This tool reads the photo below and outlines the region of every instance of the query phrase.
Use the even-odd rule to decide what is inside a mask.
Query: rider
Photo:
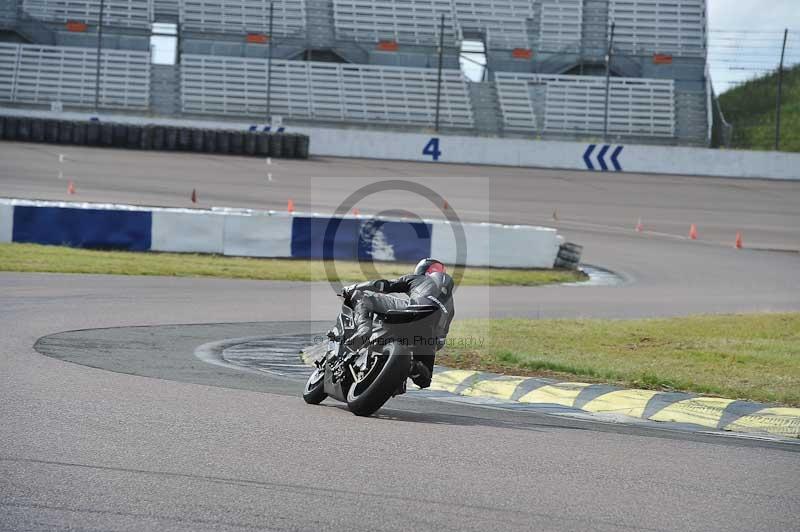
[[[394,280],[375,280],[349,286],[344,289],[344,294],[353,304],[356,330],[348,342],[351,347],[358,350],[368,340],[372,330],[372,316],[374,312],[381,313],[394,309],[403,309],[411,305],[437,305],[441,311],[436,333],[436,351],[443,347],[454,313],[454,308],[452,295],[454,286],[453,278],[446,273],[445,265],[441,261],[431,258],[420,260],[412,274],[406,275]],[[410,377],[421,388],[430,387],[435,355],[430,355],[415,355]],[[392,295],[392,293],[404,293],[408,295],[408,299]]]

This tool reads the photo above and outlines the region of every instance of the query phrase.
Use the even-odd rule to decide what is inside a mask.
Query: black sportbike
[[[369,340],[358,350],[351,349],[346,342],[356,330],[353,313],[349,300],[345,299],[335,327],[328,334],[328,346],[324,356],[315,361],[316,368],[307,381],[303,395],[305,401],[310,404],[319,404],[329,396],[347,404],[350,411],[359,416],[369,416],[382,407],[391,397],[404,393],[414,357],[435,354],[437,340],[434,334],[441,310],[436,305],[413,305],[401,310],[390,310],[385,314],[376,313],[373,317],[373,329]]]

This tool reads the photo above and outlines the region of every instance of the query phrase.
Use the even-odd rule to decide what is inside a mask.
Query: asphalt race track
[[[797,445],[612,424],[408,397],[395,399],[376,418],[358,419],[335,405],[310,407],[302,403],[296,381],[216,367],[193,357],[194,348],[209,341],[253,335],[313,333],[334,316],[338,303],[326,284],[4,273],[0,275],[0,428],[0,530],[167,530],[402,530],[797,530],[800,507],[800,456]],[[462,288],[457,295],[458,316],[648,316],[714,312],[800,310],[800,254],[800,183],[646,176],[339,160],[273,161],[273,182],[264,178],[265,162],[239,158],[127,152],[1,143],[0,196],[187,206],[192,187],[198,189],[202,206],[280,208],[292,196],[300,210],[330,211],[364,178],[417,178],[436,187],[449,176],[468,176],[450,202],[463,218],[557,225],[569,239],[586,245],[584,261],[617,271],[626,281],[623,286],[506,289]],[[33,347],[40,338],[64,331],[133,326],[118,337],[86,332],[85,353],[106,354],[102,364],[79,365],[39,354]],[[67,198],[65,182],[57,179],[59,152],[75,165],[77,196]],[[734,232],[742,230],[746,246],[783,251],[732,248]],[[698,224],[700,241],[683,239],[690,223]],[[648,232],[637,234],[632,229],[640,215]],[[231,324],[167,328],[171,324]],[[420,215],[436,210],[420,206]]]

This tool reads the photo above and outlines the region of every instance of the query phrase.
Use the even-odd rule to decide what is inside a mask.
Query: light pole
[[[612,56],[612,52],[615,29],[615,22],[612,22],[610,35],[606,57],[606,86],[605,101],[604,124],[604,141],[608,142],[608,127],[609,111],[610,89],[610,67]]]
[[[104,8],[105,0],[100,0],[98,20],[97,54],[96,61],[95,97],[95,111],[99,113],[100,95],[100,78],[101,64],[102,42],[102,28]]]
[[[445,15],[441,14],[440,31],[440,40],[439,49],[438,66],[437,91],[435,117],[435,131],[439,132],[440,113],[441,91],[442,85],[443,63],[444,37],[444,31]]]

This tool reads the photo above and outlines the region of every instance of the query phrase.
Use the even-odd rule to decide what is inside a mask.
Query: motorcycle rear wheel
[[[303,398],[307,404],[318,405],[328,397],[324,390],[324,370],[317,368],[308,379],[303,394]]]
[[[411,358],[397,342],[385,346],[375,362],[377,366],[366,375],[364,379],[356,382],[349,389],[347,399],[348,409],[357,416],[367,416],[371,415],[381,408],[394,394],[409,376]]]

